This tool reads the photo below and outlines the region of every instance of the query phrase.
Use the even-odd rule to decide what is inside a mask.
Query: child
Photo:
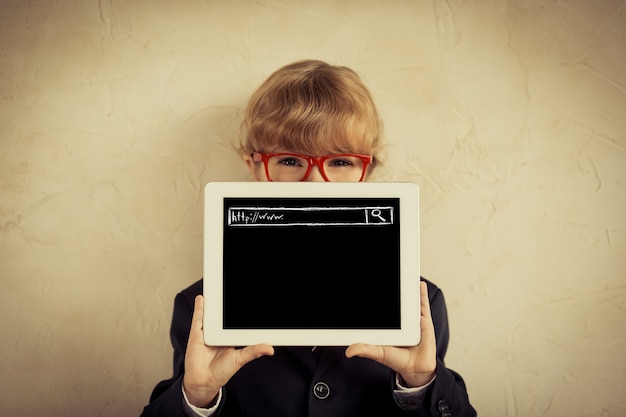
[[[355,344],[348,347],[275,347],[264,344],[240,348],[206,346],[203,341],[203,312],[202,279],[176,295],[170,338],[174,349],[174,372],[172,378],[161,382],[155,388],[141,416],[325,416],[475,416],[462,378],[443,364],[449,338],[446,306],[441,290],[431,283],[421,279],[421,342],[415,347],[396,347]],[[369,92],[355,72],[346,67],[332,66],[320,61],[307,60],[288,65],[273,73],[250,98],[242,128],[240,150],[246,166],[256,181],[364,181],[380,161],[377,156],[381,147],[382,124]]]

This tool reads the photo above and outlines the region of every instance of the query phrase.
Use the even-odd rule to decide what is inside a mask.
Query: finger
[[[431,313],[430,304],[428,294],[428,285],[423,280],[420,284],[420,296],[421,316],[432,320]]]
[[[410,360],[410,354],[408,349],[389,346],[383,346],[364,344],[358,344],[350,345],[345,353],[348,358],[357,357],[368,359],[375,361],[397,372],[400,372],[406,368],[407,364]]]
[[[433,323],[433,319],[432,314],[430,310],[430,302],[428,299],[428,287],[425,282],[422,281],[421,285],[420,298],[420,314],[421,318],[420,322],[420,326],[422,330],[422,334],[425,331],[429,333],[432,332],[434,336],[435,329]]]
[[[428,288],[426,283],[422,281],[420,285],[421,285],[420,297],[420,306],[421,308],[420,313],[421,317],[421,321],[420,325],[422,334],[422,342],[425,338],[426,340],[433,339],[435,337],[430,305],[428,294]]]
[[[346,357],[350,358],[355,357],[360,357],[374,360],[380,363],[384,358],[384,350],[382,346],[373,345],[369,344],[358,343],[351,345],[347,348],[345,353]]]
[[[272,356],[274,353],[274,349],[271,345],[267,344],[259,344],[257,345],[248,346],[242,349],[238,350],[239,354],[238,363],[237,368],[239,369],[248,363],[263,356]]]
[[[250,351],[253,356],[257,358],[263,356],[269,355],[270,356],[274,354],[274,347],[268,344],[256,344],[258,345],[249,346]]]
[[[204,305],[204,299],[202,295],[197,295],[194,302],[194,309],[193,313],[189,338],[190,342],[198,342],[199,340],[203,341],[203,327]]]

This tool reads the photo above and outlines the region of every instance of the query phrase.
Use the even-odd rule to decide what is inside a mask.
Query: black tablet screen
[[[400,311],[400,215],[399,198],[225,198],[224,203],[223,275],[223,328],[228,329],[399,329],[401,324]]]

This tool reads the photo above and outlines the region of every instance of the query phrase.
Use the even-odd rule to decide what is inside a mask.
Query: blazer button
[[[440,412],[442,417],[451,417],[452,415],[447,400],[443,399],[438,402],[438,409]]]
[[[319,382],[314,385],[313,390],[315,397],[321,400],[326,399],[330,394],[330,389],[328,385],[323,382]]]

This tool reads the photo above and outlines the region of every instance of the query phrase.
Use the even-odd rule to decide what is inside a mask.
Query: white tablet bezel
[[[208,182],[204,191],[204,264],[203,293],[205,301],[203,327],[205,344],[216,346],[245,346],[262,343],[278,346],[312,345],[345,346],[355,343],[398,346],[413,346],[418,344],[420,339],[420,283],[419,234],[419,193],[417,184],[405,182],[386,183],[380,182],[346,183],[334,182]],[[252,198],[256,197],[285,198],[399,198],[401,218],[400,263],[401,324],[399,329],[236,329],[224,329],[222,325],[223,257],[224,198]]]

